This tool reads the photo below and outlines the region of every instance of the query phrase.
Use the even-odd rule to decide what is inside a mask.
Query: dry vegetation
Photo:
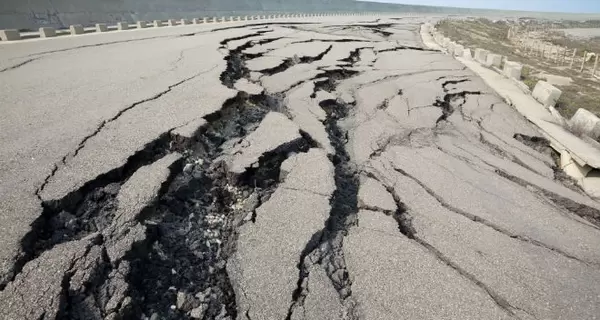
[[[596,79],[592,78],[590,72],[579,73],[580,61],[573,68],[569,68],[570,60],[561,66],[557,66],[554,60],[549,60],[529,55],[522,49],[512,43],[507,37],[510,23],[505,21],[493,21],[485,19],[478,19],[474,20],[445,20],[438,24],[437,29],[446,36],[470,48],[484,48],[493,52],[506,56],[508,60],[520,62],[524,65],[522,73],[522,81],[532,90],[539,79],[535,76],[541,72],[570,78],[574,81],[569,85],[555,85],[564,92],[557,104],[557,108],[565,118],[569,118],[580,108],[584,108],[600,116],[600,82]],[[600,53],[600,42],[598,38],[578,40],[565,36],[564,32],[553,31],[545,34],[542,40],[571,49],[576,48],[581,56],[584,51]],[[584,27],[588,24],[568,23],[558,25],[553,23],[552,28]],[[586,63],[587,68],[593,67],[593,61]],[[594,21],[588,27],[600,25]],[[520,24],[523,29],[528,26]],[[535,26],[541,26],[536,23]]]

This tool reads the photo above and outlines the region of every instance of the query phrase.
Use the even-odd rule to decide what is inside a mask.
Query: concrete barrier
[[[470,60],[474,59],[473,58],[470,48],[465,48],[463,52],[463,58]]]
[[[208,20],[211,20],[207,17],[203,17],[201,21],[205,24],[211,22]],[[213,22],[217,22],[215,21],[217,20],[213,21]]]
[[[584,134],[594,139],[598,139],[600,136],[600,120],[597,116],[585,109],[579,108],[569,121],[569,126],[574,133],[579,134]]]
[[[156,27],[160,27],[164,26],[163,22],[160,20],[154,20],[153,22],[153,26]]]
[[[107,25],[103,23],[98,23],[95,25],[96,31],[97,32],[107,32],[108,30]]]
[[[222,19],[219,21],[223,22],[226,22],[227,20],[228,19],[224,16],[220,18]]]
[[[147,27],[147,22],[145,21],[137,21],[136,25],[138,29],[142,29]]]
[[[169,27],[170,26],[176,26],[177,24],[176,20],[174,19],[168,19],[167,23]]]
[[[71,36],[72,35],[77,35],[84,34],[84,29],[82,25],[71,25],[69,28]]]
[[[456,43],[452,42],[452,41],[448,43],[447,50],[450,55],[454,55],[454,51],[456,44]]]
[[[125,30],[129,29],[129,24],[126,22],[118,22],[117,25],[117,29],[120,30]]]
[[[582,181],[593,168],[587,165],[583,165],[583,166],[579,164],[574,160],[569,152],[563,149],[560,156],[560,166],[563,171],[568,175],[574,179],[581,185]]]
[[[41,38],[45,38],[54,37],[56,36],[56,31],[54,28],[48,27],[43,27],[39,28],[39,33]]]
[[[538,81],[531,95],[538,101],[545,106],[554,106],[560,97],[562,93],[562,91],[545,81]]]
[[[190,21],[186,19],[181,19],[180,21],[180,25],[186,25],[190,24]]]
[[[464,46],[462,45],[456,44],[454,47],[454,56],[461,57],[463,56],[464,52]]]
[[[523,66],[519,63],[510,61],[506,61],[504,65],[503,72],[505,76],[518,80],[520,80],[521,76],[522,68]]]
[[[489,67],[493,67],[500,68],[502,63],[502,56],[497,54],[489,53],[488,54],[486,58],[485,66]]]
[[[21,39],[19,30],[13,29],[7,29],[5,30],[0,30],[0,40],[5,41],[12,41],[19,40]]]
[[[486,64],[487,62],[487,56],[489,53],[489,51],[481,48],[476,48],[474,54],[474,59],[478,62],[482,64]]]

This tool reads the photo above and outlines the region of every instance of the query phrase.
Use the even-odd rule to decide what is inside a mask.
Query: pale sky
[[[368,0],[373,1],[395,3],[410,4],[459,7],[470,8],[482,8],[508,10],[541,11],[548,12],[565,12],[588,13],[600,13],[600,0]]]

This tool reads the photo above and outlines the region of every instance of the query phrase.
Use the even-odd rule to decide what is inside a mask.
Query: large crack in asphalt
[[[350,227],[356,224],[356,217],[358,210],[358,192],[359,182],[357,170],[345,148],[347,141],[347,132],[340,127],[338,122],[347,117],[352,106],[340,100],[322,100],[320,105],[327,115],[324,124],[335,153],[329,157],[334,165],[334,177],[336,188],[330,200],[331,211],[323,229],[315,233],[300,255],[299,276],[296,290],[292,293],[292,302],[286,319],[291,319],[295,310],[303,306],[305,299],[308,294],[307,284],[310,268],[317,263],[323,267],[337,292],[344,308],[345,319],[357,319],[355,307],[356,303],[352,297],[351,280],[346,265],[343,248],[343,239],[347,234]],[[331,73],[340,77],[352,77],[354,72],[342,73]],[[328,78],[328,82],[335,88],[336,79]]]
[[[72,279],[80,270],[72,270],[76,263],[66,271],[61,284],[62,296],[58,312],[61,319],[93,319],[107,316],[123,318],[157,317],[163,319],[236,317],[235,297],[225,269],[225,262],[234,249],[237,227],[255,218],[254,209],[268,199],[278,183],[280,166],[290,153],[305,152],[317,144],[305,133],[301,131],[301,138],[261,155],[257,165],[238,175],[229,174],[221,156],[225,150],[221,146],[235,142],[252,132],[269,111],[285,112],[283,96],[263,94],[255,95],[240,92],[237,96],[225,102],[221,109],[203,118],[208,122],[191,138],[185,138],[166,132],[128,159],[124,165],[99,176],[61,199],[43,202],[44,212],[32,226],[32,230],[22,241],[22,255],[15,264],[14,271],[7,283],[14,280],[26,263],[61,244],[93,236],[94,257],[83,257],[91,260],[85,268],[86,281],[82,286],[72,285]],[[142,210],[136,219],[145,231],[142,239],[135,240],[121,258],[111,261],[105,245],[113,235],[109,228],[114,221],[117,204],[116,198],[123,184],[139,169],[173,152],[181,153],[182,159],[169,168],[171,173],[158,192],[158,201]],[[224,59],[229,63],[221,77],[223,85],[227,85],[248,74],[244,64],[245,55],[241,53],[245,48],[276,40],[266,39],[258,41],[251,41],[231,51]]]
[[[483,93],[479,91],[469,91],[449,92],[448,85],[452,84],[456,84],[466,82],[471,80],[468,79],[461,79],[457,80],[449,80],[442,83],[442,88],[445,94],[442,100],[438,99],[434,102],[433,106],[438,107],[442,110],[442,114],[436,121],[436,125],[443,121],[445,121],[454,113],[456,109],[461,109],[466,102],[466,95],[480,95]],[[462,109],[461,112],[462,115]]]
[[[284,71],[297,64],[309,64],[321,60],[334,46],[330,45],[322,52],[315,56],[295,56],[291,58],[287,58],[280,64],[274,67],[260,70],[258,71],[264,75],[270,76]]]
[[[381,23],[377,24],[360,24],[338,25],[331,25],[330,28],[337,27],[341,28],[341,30],[354,29],[366,29],[376,34],[380,35],[384,38],[386,39],[395,33],[383,30],[381,29],[385,28],[389,28],[393,26],[395,24],[391,23]]]
[[[235,250],[238,226],[256,221],[256,209],[269,198],[279,184],[279,166],[291,153],[304,152],[317,144],[303,131],[300,138],[262,155],[256,165],[239,175],[231,174],[222,158],[227,147],[252,133],[268,112],[275,111],[286,114],[283,95],[261,94],[255,96],[240,91],[237,96],[225,102],[220,110],[203,118],[208,122],[191,138],[176,137],[169,130],[127,160],[126,164],[94,179],[62,199],[43,202],[44,211],[22,243],[24,255],[16,264],[15,274],[19,273],[25,264],[61,244],[93,236],[92,244],[84,254],[88,276],[82,288],[71,285],[80,261],[73,261],[61,284],[63,294],[57,318],[66,319],[126,318],[175,319],[234,319],[238,316],[235,295],[225,267],[228,258]],[[287,319],[291,320],[296,309],[302,307],[308,294],[307,284],[310,268],[317,264],[325,270],[344,307],[344,319],[359,319],[352,294],[352,283],[345,261],[343,244],[349,228],[357,224],[359,173],[346,150],[347,132],[340,124],[354,106],[341,100],[324,100],[319,103],[326,115],[323,123],[335,153],[329,157],[334,166],[335,190],[330,200],[330,215],[323,229],[315,233],[300,254],[297,288],[293,293]],[[136,219],[145,230],[142,239],[135,241],[123,256],[112,262],[105,246],[111,235],[104,233],[114,220],[117,203],[116,198],[121,188],[137,170],[175,151],[183,157],[170,167],[169,177],[162,184],[156,201],[143,209]],[[490,288],[419,236],[413,226],[409,210],[390,186],[381,182],[396,202],[396,211],[383,212],[392,216],[398,224],[399,232],[422,246],[441,261],[486,292],[497,305],[513,317],[517,309]],[[220,78],[224,86],[232,88],[237,80],[250,77],[244,61],[264,55],[242,53],[247,48],[281,39],[251,40],[229,52],[225,58],[227,65]],[[451,206],[423,183],[401,169],[393,168],[399,173],[415,181],[445,208],[512,238],[551,250],[568,258],[584,262],[564,252],[523,236],[517,235],[477,216]],[[449,93],[445,86],[469,80],[444,81],[444,98],[435,102],[444,115],[437,122],[445,120],[464,103],[466,95],[481,93],[465,91]],[[315,82],[314,99],[318,90],[334,92],[340,80],[357,75],[357,71],[342,68],[320,72],[314,79],[325,78]],[[556,195],[549,194],[571,212],[579,211],[597,223],[600,219],[599,211]],[[311,63],[320,59],[331,50],[331,46],[315,57],[299,57],[296,63]],[[225,48],[230,41],[247,39],[269,32],[264,31],[225,40],[220,44]],[[356,48],[343,62],[353,65],[359,61],[360,48]],[[529,184],[498,170],[499,175],[523,185]],[[284,71],[292,65],[283,65],[278,72]],[[122,285],[116,284],[114,279],[121,279]],[[380,182],[376,176],[364,173]],[[116,302],[110,300],[112,296],[118,297]],[[46,180],[52,177],[58,166]]]
[[[302,132],[302,138],[282,146],[261,156],[257,166],[238,176],[229,175],[223,162],[218,160],[222,150],[218,147],[234,139],[240,139],[253,130],[269,110],[286,113],[283,104],[283,96],[263,94],[251,96],[241,92],[236,99],[228,102],[214,119],[208,118],[208,125],[203,130],[199,140],[191,149],[186,162],[195,164],[192,169],[179,174],[149,216],[153,224],[158,226],[158,231],[145,251],[133,259],[129,282],[133,284],[132,293],[135,301],[139,301],[135,315],[158,316],[165,319],[178,319],[193,316],[197,318],[199,312],[204,318],[211,319],[227,316],[237,318],[237,312],[235,295],[225,267],[227,259],[234,252],[238,226],[256,219],[255,209],[267,200],[278,184],[280,166],[290,153],[306,151],[316,143],[306,134]],[[229,52],[227,68],[221,76],[222,83],[229,87],[239,79],[248,77],[249,72],[244,62],[251,57],[242,53],[248,47],[276,40],[266,39],[258,42],[251,41]]]
[[[431,49],[420,47],[409,46],[401,45],[403,46],[398,46],[391,48],[379,50],[378,49],[377,53],[381,53],[397,51],[404,50],[412,50],[430,52],[440,52],[439,50]]]
[[[472,274],[460,266],[445,255],[439,250],[419,236],[416,230],[412,225],[412,218],[409,213],[409,209],[401,200],[392,187],[387,184],[374,174],[367,172],[363,172],[368,176],[380,182],[392,196],[396,204],[396,211],[391,214],[397,223],[399,232],[408,238],[419,244],[439,260],[454,270],[466,279],[487,293],[490,298],[495,302],[497,306],[506,312],[510,316],[515,316],[514,309],[523,310],[513,306],[505,299],[491,288],[477,278]],[[414,180],[429,193],[430,189],[417,180]],[[393,169],[402,174],[404,171],[395,168]],[[410,178],[412,176],[407,175],[405,175]],[[383,212],[389,215],[389,212]]]
[[[14,264],[13,271],[9,281],[13,280],[26,263],[37,258],[41,254],[59,244],[74,240],[80,239],[90,234],[104,229],[111,223],[116,207],[116,197],[122,184],[141,167],[152,163],[172,151],[169,147],[171,139],[169,131],[161,135],[133,155],[129,157],[124,165],[105,173],[86,183],[79,189],[71,192],[61,199],[46,201],[42,201],[43,212],[32,224],[30,230],[21,241],[21,254]],[[0,289],[1,291],[7,283],[1,283]]]
[[[270,110],[279,110],[281,99],[275,105],[263,104],[259,101],[245,104],[237,102],[223,109],[227,116],[211,122],[191,149],[186,162],[195,164],[191,170],[185,170],[177,175],[165,194],[160,197],[159,204],[148,213],[147,225],[156,225],[156,232],[149,237],[147,249],[131,259],[132,269],[129,280],[133,285],[132,294],[134,301],[138,301],[136,314],[150,316],[157,313],[162,319],[179,319],[188,317],[193,310],[201,309],[205,317],[211,320],[223,313],[235,318],[237,314],[234,292],[225,269],[226,261],[234,249],[237,228],[246,221],[254,219],[255,209],[267,200],[277,185],[280,166],[290,152],[305,152],[313,145],[310,140],[303,138],[281,147],[261,157],[257,168],[250,169],[240,176],[233,176],[228,173],[224,163],[218,160],[221,153],[219,146],[229,140],[243,138]],[[187,301],[172,308],[181,299]],[[269,101],[261,96],[262,101]]]
[[[474,214],[465,211],[452,205],[446,201],[438,194],[424,183],[415,177],[403,170],[399,168],[394,167],[394,170],[404,176],[412,180],[420,186],[430,195],[437,200],[440,205],[451,212],[458,214],[474,222],[479,223],[513,239],[525,242],[544,249],[552,251],[565,257],[586,264],[591,264],[589,262],[582,260],[562,250],[523,235],[517,234],[490,221]],[[581,206],[589,208],[589,207],[577,203],[578,207]]]
[[[511,181],[525,188],[534,188],[537,192],[545,197],[553,203],[559,208],[566,210],[590,222],[596,229],[600,228],[600,210],[572,200],[568,198],[540,187],[533,185],[525,180],[510,174],[500,169],[496,169],[495,173],[502,177]]]
[[[169,93],[175,88],[205,73],[209,72],[215,68],[216,66],[208,70],[200,72],[192,76],[179,81],[169,86],[164,90],[151,97],[140,100],[122,109],[110,118],[102,121],[93,132],[83,138],[73,151],[63,156],[59,163],[55,164],[49,175],[44,180],[34,193],[40,201],[45,202],[40,195],[50,181],[61,167],[65,165],[68,161],[70,159],[76,156],[85,146],[87,141],[100,133],[105,126],[119,119],[124,114],[138,106],[150,101],[156,100]]]

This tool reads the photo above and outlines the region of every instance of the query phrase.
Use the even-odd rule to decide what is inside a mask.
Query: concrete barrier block
[[[95,25],[96,29],[96,32],[107,32],[108,30],[107,25],[103,23],[99,23]]]
[[[522,66],[520,63],[510,61],[506,61],[504,65],[503,72],[505,76],[518,80],[521,78]]]
[[[201,22],[205,24],[210,22],[210,19],[207,17],[203,17],[201,21]],[[213,20],[213,22],[216,22],[216,20]]]
[[[40,28],[39,29],[40,37],[42,38],[55,37],[56,35],[56,31],[54,28],[48,27],[42,27]]]
[[[167,22],[168,26],[176,26],[177,24],[177,23],[175,19],[169,19]]]
[[[568,151],[564,150],[560,156],[560,166],[563,171],[568,175],[574,179],[581,184],[582,181],[593,168],[587,165],[582,166],[572,159],[572,158]]]
[[[600,120],[597,116],[585,109],[581,108],[572,116],[569,122],[569,126],[578,134],[584,134],[589,136],[592,138],[597,139],[599,134],[598,130],[600,127]]]
[[[7,29],[5,30],[0,30],[0,40],[5,41],[12,41],[19,40],[21,39],[19,30],[13,29]]]
[[[153,22],[153,26],[156,27],[160,27],[164,26],[163,22],[160,20],[154,20]]]
[[[126,22],[118,22],[117,25],[117,29],[120,30],[125,30],[129,29],[129,24]]]
[[[486,64],[487,62],[487,56],[489,53],[489,51],[481,48],[476,48],[474,54],[474,59],[478,62],[482,64]]]
[[[493,67],[500,68],[502,63],[502,56],[498,54],[489,53],[487,56],[485,65],[489,67]]]
[[[222,17],[221,18],[221,22],[226,22],[227,20],[228,19],[224,16]]]
[[[545,81],[538,81],[532,93],[532,95],[534,98],[545,106],[554,106],[560,97],[562,93],[562,91]]]
[[[460,57],[463,56],[464,52],[464,46],[462,45],[456,44],[454,48],[454,56]]]
[[[450,55],[453,55],[454,53],[454,51],[456,44],[457,43],[451,42],[449,44],[448,42],[447,50]]]
[[[147,22],[145,21],[137,21],[136,25],[138,29],[142,29],[147,27]]]
[[[248,20],[248,16],[244,16],[243,20],[246,21]]]
[[[567,125],[567,121],[554,106],[550,106],[547,108],[550,113],[554,119],[556,124],[558,124],[564,127],[565,126]]]
[[[181,19],[180,21],[180,25],[186,25],[190,24],[190,21],[186,19]]]
[[[474,59],[473,58],[470,48],[465,48],[463,52],[463,58],[470,60]]]
[[[192,21],[193,24],[201,24],[202,22],[202,20],[198,18],[193,18]]]
[[[71,36],[72,35],[77,35],[84,34],[84,29],[82,25],[71,25],[69,28]]]

